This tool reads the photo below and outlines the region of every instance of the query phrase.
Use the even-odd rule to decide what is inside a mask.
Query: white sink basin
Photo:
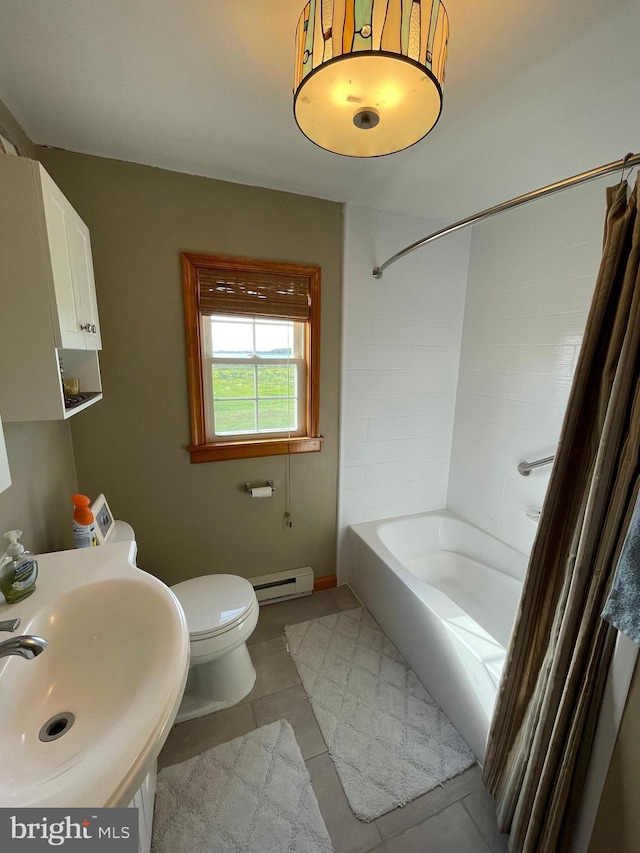
[[[107,546],[38,556],[39,574],[36,592],[22,603],[0,607],[0,619],[22,618],[17,634],[37,634],[49,642],[47,649],[32,661],[13,656],[0,661],[0,706],[2,710],[2,735],[0,739],[0,807],[81,806],[127,806],[161,749],[177,712],[186,679],[189,657],[189,637],[182,610],[172,592],[158,579],[134,567],[135,544],[119,543]],[[39,736],[43,725],[58,714],[71,721],[63,734],[53,741],[42,741]],[[0,641],[13,635],[2,633]]]

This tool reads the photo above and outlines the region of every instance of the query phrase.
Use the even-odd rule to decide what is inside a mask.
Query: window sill
[[[323,437],[304,437],[298,437],[258,440],[219,442],[188,447],[192,464],[226,460],[298,453],[319,452],[322,446]]]

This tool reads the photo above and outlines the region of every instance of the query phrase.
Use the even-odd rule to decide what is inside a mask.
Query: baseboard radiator
[[[261,576],[248,579],[255,589],[256,596],[260,605],[274,603],[292,598],[309,595],[313,592],[314,584],[314,572],[309,566]]]

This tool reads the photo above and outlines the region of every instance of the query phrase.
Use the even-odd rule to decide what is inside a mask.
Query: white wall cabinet
[[[6,421],[66,419],[102,398],[98,354],[101,343],[89,233],[87,227],[40,163],[25,158],[0,155],[0,313],[2,320],[0,339],[0,410]],[[71,404],[65,398],[60,377],[60,362],[64,366],[65,377],[79,379],[82,401]]]
[[[60,348],[79,349],[100,350],[101,345],[89,233],[88,229],[57,186],[42,166],[34,163],[41,185],[49,253],[51,264]]]

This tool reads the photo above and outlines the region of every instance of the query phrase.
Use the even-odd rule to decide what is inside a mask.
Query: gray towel
[[[616,628],[632,639],[636,644],[640,645],[640,495],[634,509],[627,534],[616,569],[611,590],[603,611],[602,616]]]

